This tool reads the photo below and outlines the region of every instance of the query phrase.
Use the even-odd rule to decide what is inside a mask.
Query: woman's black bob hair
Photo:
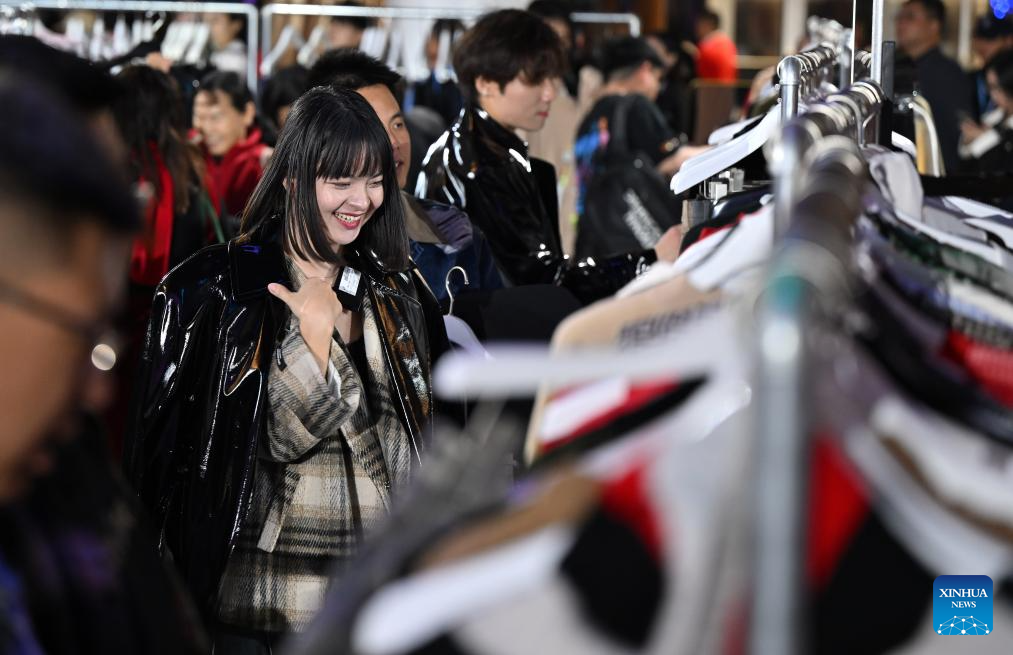
[[[409,267],[408,240],[403,209],[389,137],[371,106],[357,92],[327,87],[316,87],[305,94],[296,102],[281,133],[274,153],[244,212],[242,227],[243,240],[263,240],[278,232],[284,250],[304,260],[339,263],[344,261],[340,252],[335,252],[321,217],[316,195],[316,179],[383,176],[384,201],[364,226],[353,247],[363,254],[372,253],[388,271],[403,271]]]

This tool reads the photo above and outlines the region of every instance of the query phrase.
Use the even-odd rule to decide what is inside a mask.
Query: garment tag
[[[360,272],[353,268],[346,266],[342,270],[340,275],[336,292],[344,308],[353,311],[361,311],[363,290],[362,275]]]

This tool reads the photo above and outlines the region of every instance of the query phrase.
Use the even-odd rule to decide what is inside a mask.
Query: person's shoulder
[[[209,290],[210,287],[222,287],[229,270],[228,244],[216,244],[204,248],[189,257],[169,271],[159,285],[159,291],[177,297],[184,297],[188,294],[198,293]]]

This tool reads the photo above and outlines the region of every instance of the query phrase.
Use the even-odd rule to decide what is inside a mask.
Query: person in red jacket
[[[272,150],[263,143],[260,129],[255,125],[256,111],[251,93],[239,76],[231,72],[214,72],[204,77],[194,101],[193,126],[206,160],[209,190],[216,208],[221,215],[240,216],[262,175]]]
[[[729,82],[735,82],[738,76],[737,61],[737,49],[731,38],[726,34],[720,31],[720,17],[710,9],[704,8],[701,12],[696,23],[696,33],[698,40],[697,75],[699,79]]]

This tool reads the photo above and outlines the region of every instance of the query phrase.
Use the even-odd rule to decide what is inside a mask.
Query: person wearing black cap
[[[620,113],[625,113],[624,128],[627,150],[647,155],[661,175],[667,178],[674,174],[689,157],[702,152],[705,148],[682,145],[655,104],[661,88],[661,82],[666,66],[656,51],[643,37],[624,37],[605,44],[602,52],[601,67],[605,82],[597,101],[580,125],[574,151],[580,185],[578,196],[578,215],[583,214],[583,202],[596,155],[605,150],[616,129],[614,123]]]
[[[990,95],[986,77],[986,69],[993,58],[1001,51],[1013,47],[1013,21],[1008,17],[998,18],[990,11],[979,18],[975,25],[972,42],[972,49],[975,56],[982,64],[980,69],[970,74],[975,92],[977,115],[979,121],[988,113],[994,110],[996,106]]]
[[[620,104],[629,103],[630,107],[626,113],[628,125],[637,127],[633,130],[627,130],[630,148],[635,151],[641,151],[650,157],[662,175],[669,176],[675,173],[686,159],[703,149],[682,146],[665,121],[663,116],[654,104],[660,92],[666,65],[645,38],[637,37],[624,37],[606,44],[603,49],[601,63],[605,83],[600,92],[599,99],[581,123],[578,133],[577,157],[580,161],[597,150],[600,140],[592,137],[599,136],[603,118],[606,126]]]

